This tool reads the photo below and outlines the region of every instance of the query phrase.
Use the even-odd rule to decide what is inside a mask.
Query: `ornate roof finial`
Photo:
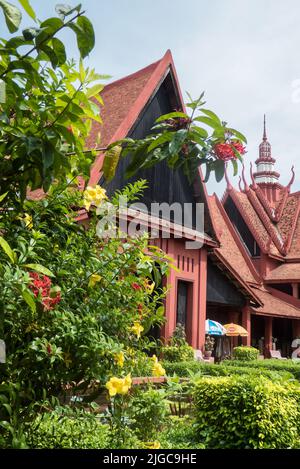
[[[263,137],[263,141],[267,141],[266,126],[266,116],[264,113],[264,126]]]
[[[239,176],[239,188],[242,193],[243,191],[241,184],[241,179],[242,181],[241,176]]]
[[[254,178],[252,167],[252,162],[250,162],[250,174],[252,182],[253,189],[256,190],[258,187]]]
[[[287,187],[288,192],[289,191],[295,179],[295,174],[294,167],[293,165],[291,169],[292,175],[291,179]]]
[[[244,184],[244,191],[247,192],[249,191],[249,187],[245,178],[245,167],[243,163],[242,167],[243,165],[242,173],[242,177]]]
[[[229,179],[227,171],[227,163],[225,163],[225,177],[227,185],[228,192],[229,191],[233,189],[233,188]]]

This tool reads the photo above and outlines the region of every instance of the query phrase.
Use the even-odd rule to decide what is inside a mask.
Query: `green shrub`
[[[173,416],[169,418],[168,424],[165,427],[162,432],[157,435],[157,439],[160,443],[162,449],[204,449],[205,447],[203,443],[199,443],[197,440],[196,424],[194,419],[187,417],[182,418]]]
[[[224,366],[233,367],[238,367],[255,368],[261,370],[265,370],[267,369],[273,371],[281,372],[285,371],[293,374],[294,378],[300,381],[300,363],[292,360],[285,360],[267,359],[265,360],[257,360],[249,362],[240,361],[236,360],[229,360],[223,362]]]
[[[136,389],[129,405],[128,414],[132,422],[132,428],[139,439],[143,441],[150,441],[155,436],[158,429],[163,425],[167,411],[167,403],[165,399],[165,392],[161,389],[159,390],[150,388],[146,391],[142,389]]]
[[[183,325],[179,323],[176,327],[171,338],[170,339],[168,345],[161,347],[161,354],[164,360],[172,362],[176,362],[194,360],[194,349],[187,343],[186,338],[185,329]]]
[[[275,448],[279,449],[295,447],[299,446],[300,390],[299,384],[285,382],[284,385],[273,382],[263,377],[235,376],[228,377],[202,377],[195,383],[194,398],[196,409],[196,417],[198,428],[198,441],[205,439],[206,448],[235,448],[239,449],[250,448]]]
[[[186,344],[187,345],[173,346],[166,346],[161,348],[161,353],[164,360],[171,362],[183,362],[191,360],[191,361],[194,360],[194,351],[192,347]]]
[[[50,413],[39,414],[36,418],[30,425],[26,433],[27,444],[32,448],[65,449],[97,449],[106,447],[108,429],[107,425],[100,424],[95,416],[86,412],[80,412],[68,411],[61,416],[56,410]]]
[[[259,350],[253,347],[243,346],[238,346],[240,347],[235,347],[233,350],[233,355],[234,359],[244,361],[250,361],[257,360],[259,355]]]
[[[180,377],[188,377],[194,374],[200,374],[204,376],[220,376],[243,375],[257,376],[262,375],[274,381],[283,380],[293,380],[294,377],[293,373],[285,370],[272,370],[267,368],[257,367],[246,367],[243,361],[244,366],[237,366],[231,367],[224,364],[216,365],[218,364],[210,364],[197,361],[191,362],[164,362],[163,365],[168,376],[175,374]]]

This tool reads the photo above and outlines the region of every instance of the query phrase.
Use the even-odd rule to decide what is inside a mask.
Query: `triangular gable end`
[[[111,109],[107,109],[102,112],[103,124],[103,134],[106,138],[105,145],[125,137],[142,138],[148,134],[156,118],[163,114],[171,112],[176,109],[185,111],[185,109],[171,52],[167,51],[164,57],[159,61],[131,75],[109,85],[103,94],[104,104],[107,102]],[[166,202],[170,204],[175,202],[195,204],[195,201],[204,203],[205,211],[205,232],[214,238],[215,236],[211,221],[207,200],[207,196],[200,170],[193,186],[189,184],[182,171],[174,171],[169,169],[164,161],[150,169],[141,171],[131,179],[125,180],[124,174],[129,161],[129,157],[120,160],[115,177],[111,183],[106,186],[107,191],[110,195],[130,182],[140,179],[148,179],[149,187],[146,191],[144,197],[141,201],[148,206],[152,202],[162,203]],[[110,138],[108,138],[107,126],[111,126],[109,119],[116,118],[111,114],[115,108],[119,114],[118,101],[123,109],[132,98],[129,94],[131,86],[134,90],[140,86],[139,92],[130,108],[126,108],[126,113],[121,120],[115,119],[117,128],[109,130]],[[104,183],[101,179],[101,169],[103,162],[103,153],[97,159],[91,170],[91,175],[89,184]],[[190,220],[185,220],[185,225],[193,229],[194,212]],[[93,144],[90,139],[89,144]]]

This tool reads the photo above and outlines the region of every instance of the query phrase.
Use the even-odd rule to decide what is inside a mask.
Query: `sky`
[[[262,139],[263,123],[263,114],[266,113],[268,138],[272,146],[272,153],[276,160],[276,169],[281,175],[280,183],[288,184],[291,173],[291,166],[295,165],[296,177],[293,190],[300,190],[300,27],[300,0],[168,0],[107,0],[81,0],[82,5],[94,25],[96,36],[96,46],[85,63],[95,68],[97,72],[111,75],[113,79],[121,78],[161,58],[167,49],[171,49],[183,94],[187,91],[196,98],[204,90],[207,106],[233,127],[244,133],[248,140],[245,162],[249,180],[249,161],[254,162],[258,155],[258,146]],[[44,19],[54,14],[56,1],[30,0],[40,19]],[[217,184],[212,177],[208,184],[208,190],[221,196],[225,188],[224,182]],[[63,40],[67,44],[70,55],[76,57],[75,39],[70,34],[63,34]],[[1,16],[0,21],[1,36],[7,37],[7,31]],[[24,14],[23,27],[32,26],[32,20]],[[238,186],[238,177],[232,177],[233,186]],[[68,4],[75,6],[78,2],[68,0]],[[18,0],[9,0],[14,4]]]

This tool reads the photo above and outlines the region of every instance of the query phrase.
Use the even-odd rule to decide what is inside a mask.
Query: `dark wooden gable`
[[[241,307],[245,305],[245,299],[243,295],[239,292],[237,288],[220,269],[209,260],[208,260],[207,283],[207,302],[210,303]]]
[[[125,179],[125,172],[130,160],[130,155],[120,161],[114,179],[107,185],[102,181],[100,183],[106,187],[109,197],[117,190],[121,189],[129,183],[142,179],[147,179],[149,187],[145,190],[144,196],[138,201],[145,204],[149,208],[151,203],[155,202],[160,203],[166,202],[171,205],[176,202],[181,204],[188,203],[193,204],[192,216],[185,220],[185,226],[192,228],[195,227],[195,201],[193,185],[190,185],[186,177],[181,170],[174,171],[168,167],[164,160],[153,167],[145,170],[141,170],[133,177],[129,179]],[[156,119],[161,115],[172,112],[176,109],[181,109],[181,104],[176,94],[176,90],[170,70],[152,98],[143,111],[128,136],[135,139],[142,138],[149,134]],[[176,220],[172,219],[173,215],[171,212],[171,221],[182,224],[182,220]],[[197,202],[204,202],[203,190],[201,194],[202,200],[197,197]]]
[[[251,232],[240,213],[230,195],[225,202],[224,207],[232,223],[236,229],[240,236],[244,244],[252,257],[260,256],[260,249],[256,241]]]

